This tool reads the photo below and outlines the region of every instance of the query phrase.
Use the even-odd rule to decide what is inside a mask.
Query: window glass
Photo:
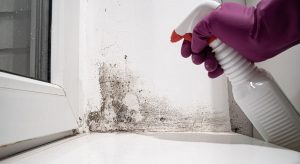
[[[0,70],[2,71],[20,75],[44,81],[50,81],[50,43],[49,27],[50,25],[50,0],[0,0]]]

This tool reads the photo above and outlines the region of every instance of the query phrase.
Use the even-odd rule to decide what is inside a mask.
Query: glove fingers
[[[208,76],[211,78],[215,78],[223,74],[224,72],[224,70],[222,69],[220,65],[218,65],[217,69],[211,72],[208,72]]]
[[[198,53],[192,53],[192,62],[197,65],[199,65],[203,63],[205,61],[206,57],[206,53],[205,52],[202,52]]]
[[[205,62],[204,67],[205,65],[205,69],[209,72],[212,72],[216,70],[219,64],[218,63],[217,59],[216,59],[214,54],[212,52],[208,52]]]
[[[187,57],[191,56],[192,52],[191,47],[191,42],[190,42],[186,40],[184,40],[181,47],[181,55],[185,58],[189,58]]]
[[[212,49],[208,46],[204,48],[204,50],[199,53],[193,53],[192,51],[192,60],[194,64],[199,65],[203,63],[206,59],[209,54],[212,53]]]
[[[224,71],[219,64],[216,58],[215,59],[215,54],[213,53],[211,48],[209,47],[205,49],[206,57],[204,67],[205,65],[205,68],[208,72],[208,76],[211,78],[215,78],[223,74],[224,72]]]
[[[196,36],[195,38],[193,34],[193,36],[191,46],[192,52],[197,53],[199,53],[208,45],[206,39],[205,40],[201,39]]]
[[[208,27],[207,22],[205,19],[197,24],[193,30],[192,39],[191,48],[193,53],[199,53],[208,45],[207,40],[210,36]]]

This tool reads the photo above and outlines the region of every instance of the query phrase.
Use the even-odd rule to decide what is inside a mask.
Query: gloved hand
[[[300,0],[261,0],[256,7],[246,7],[246,6],[234,3],[224,3],[212,12],[204,19],[197,24],[193,31],[192,38],[192,42],[185,40],[182,45],[181,52],[183,57],[188,57],[192,54],[192,61],[196,64],[200,64],[204,62],[210,78],[216,78],[224,72],[219,65],[213,54],[208,46],[207,39],[213,36],[217,37],[223,42],[237,51],[250,61],[257,62],[263,61],[273,57],[300,42]]]

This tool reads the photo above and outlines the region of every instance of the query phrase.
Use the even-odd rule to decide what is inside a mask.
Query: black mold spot
[[[240,131],[240,128],[236,128],[238,127],[232,129],[234,133],[235,131],[236,133]]]
[[[78,130],[76,129],[72,129],[72,134],[75,135],[79,134]]]

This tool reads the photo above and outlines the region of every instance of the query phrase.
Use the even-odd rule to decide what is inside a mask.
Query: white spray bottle
[[[237,103],[264,139],[269,142],[295,150],[300,151],[300,118],[299,114],[273,79],[271,75],[264,70],[257,68],[253,63],[249,61],[233,49],[218,39],[214,39],[209,42],[209,46],[213,49],[216,58],[223,69],[225,74],[229,79],[232,84],[233,96]],[[183,38],[190,41],[192,36],[191,34],[195,25],[212,11],[217,8],[220,4],[214,1],[206,1],[194,9],[173,32],[171,37],[171,41],[176,42]]]

